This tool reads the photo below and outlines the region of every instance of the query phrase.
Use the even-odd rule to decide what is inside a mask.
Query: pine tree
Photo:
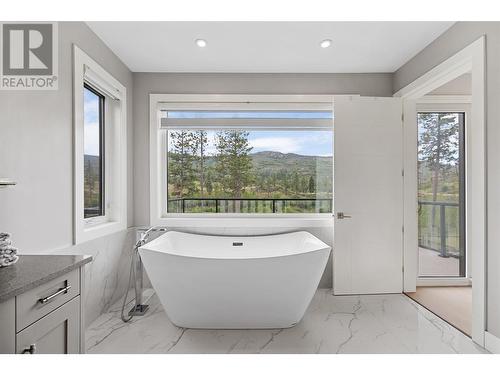
[[[201,197],[204,197],[204,191],[206,183],[206,174],[207,148],[208,142],[207,131],[200,130],[193,132],[193,147],[195,155],[196,173],[199,179]]]
[[[222,184],[223,190],[229,193],[235,198],[240,198],[244,189],[253,181],[252,171],[253,167],[251,158],[249,154],[252,149],[249,145],[248,139],[249,133],[244,131],[234,130],[227,130],[218,132],[215,139],[217,153],[216,160],[216,171],[219,177],[218,179]]]
[[[300,177],[297,171],[295,170],[293,174],[293,188],[296,195],[299,194],[300,190]]]
[[[210,170],[210,168],[207,172],[206,181],[206,188],[208,195],[211,195],[213,191],[213,185],[212,178],[213,180],[212,174]]]
[[[169,164],[169,182],[174,185],[174,191],[176,196],[181,197],[185,194],[192,195],[195,191],[195,186],[194,182],[195,178],[195,171],[193,166],[194,154],[194,140],[192,132],[188,131],[173,131],[169,133],[171,140],[171,153],[168,158]]]
[[[316,190],[315,181],[313,177],[314,176],[310,176],[308,185],[308,189],[309,193],[315,193]]]
[[[419,142],[419,160],[426,163],[432,173],[432,201],[437,201],[437,197],[439,184],[439,176],[442,172],[445,165],[455,165],[458,159],[459,123],[456,114],[446,113],[418,113],[418,120],[420,129]],[[432,205],[432,226],[435,227],[436,223],[436,206]]]

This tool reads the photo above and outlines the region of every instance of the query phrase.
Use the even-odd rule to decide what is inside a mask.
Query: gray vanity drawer
[[[16,353],[21,354],[75,354],[80,352],[79,334],[80,308],[80,297],[78,296],[72,300],[45,316],[16,335]]]
[[[80,294],[79,275],[80,270],[76,269],[44,284],[21,295],[16,298],[16,332],[19,332],[31,324]]]

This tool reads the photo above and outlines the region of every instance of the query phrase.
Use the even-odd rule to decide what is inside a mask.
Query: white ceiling
[[[90,27],[133,72],[188,72],[329,73],[391,72],[396,70],[451,26],[454,22],[87,22]],[[331,48],[320,48],[319,43],[325,39],[333,40]],[[205,48],[196,47],[195,40],[199,38],[205,39],[208,44]]]

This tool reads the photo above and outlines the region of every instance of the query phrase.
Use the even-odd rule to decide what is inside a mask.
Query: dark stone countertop
[[[0,303],[21,294],[60,276],[84,265],[92,260],[92,256],[78,255],[20,255],[18,262],[10,266],[0,268]]]

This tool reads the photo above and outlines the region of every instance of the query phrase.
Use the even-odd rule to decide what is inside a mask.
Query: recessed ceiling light
[[[332,42],[330,39],[326,39],[322,41],[321,40],[320,46],[323,48],[327,48],[331,46]]]
[[[202,47],[200,48],[206,47],[207,43],[206,40],[202,39],[196,39],[196,41],[195,42],[198,47]]]

